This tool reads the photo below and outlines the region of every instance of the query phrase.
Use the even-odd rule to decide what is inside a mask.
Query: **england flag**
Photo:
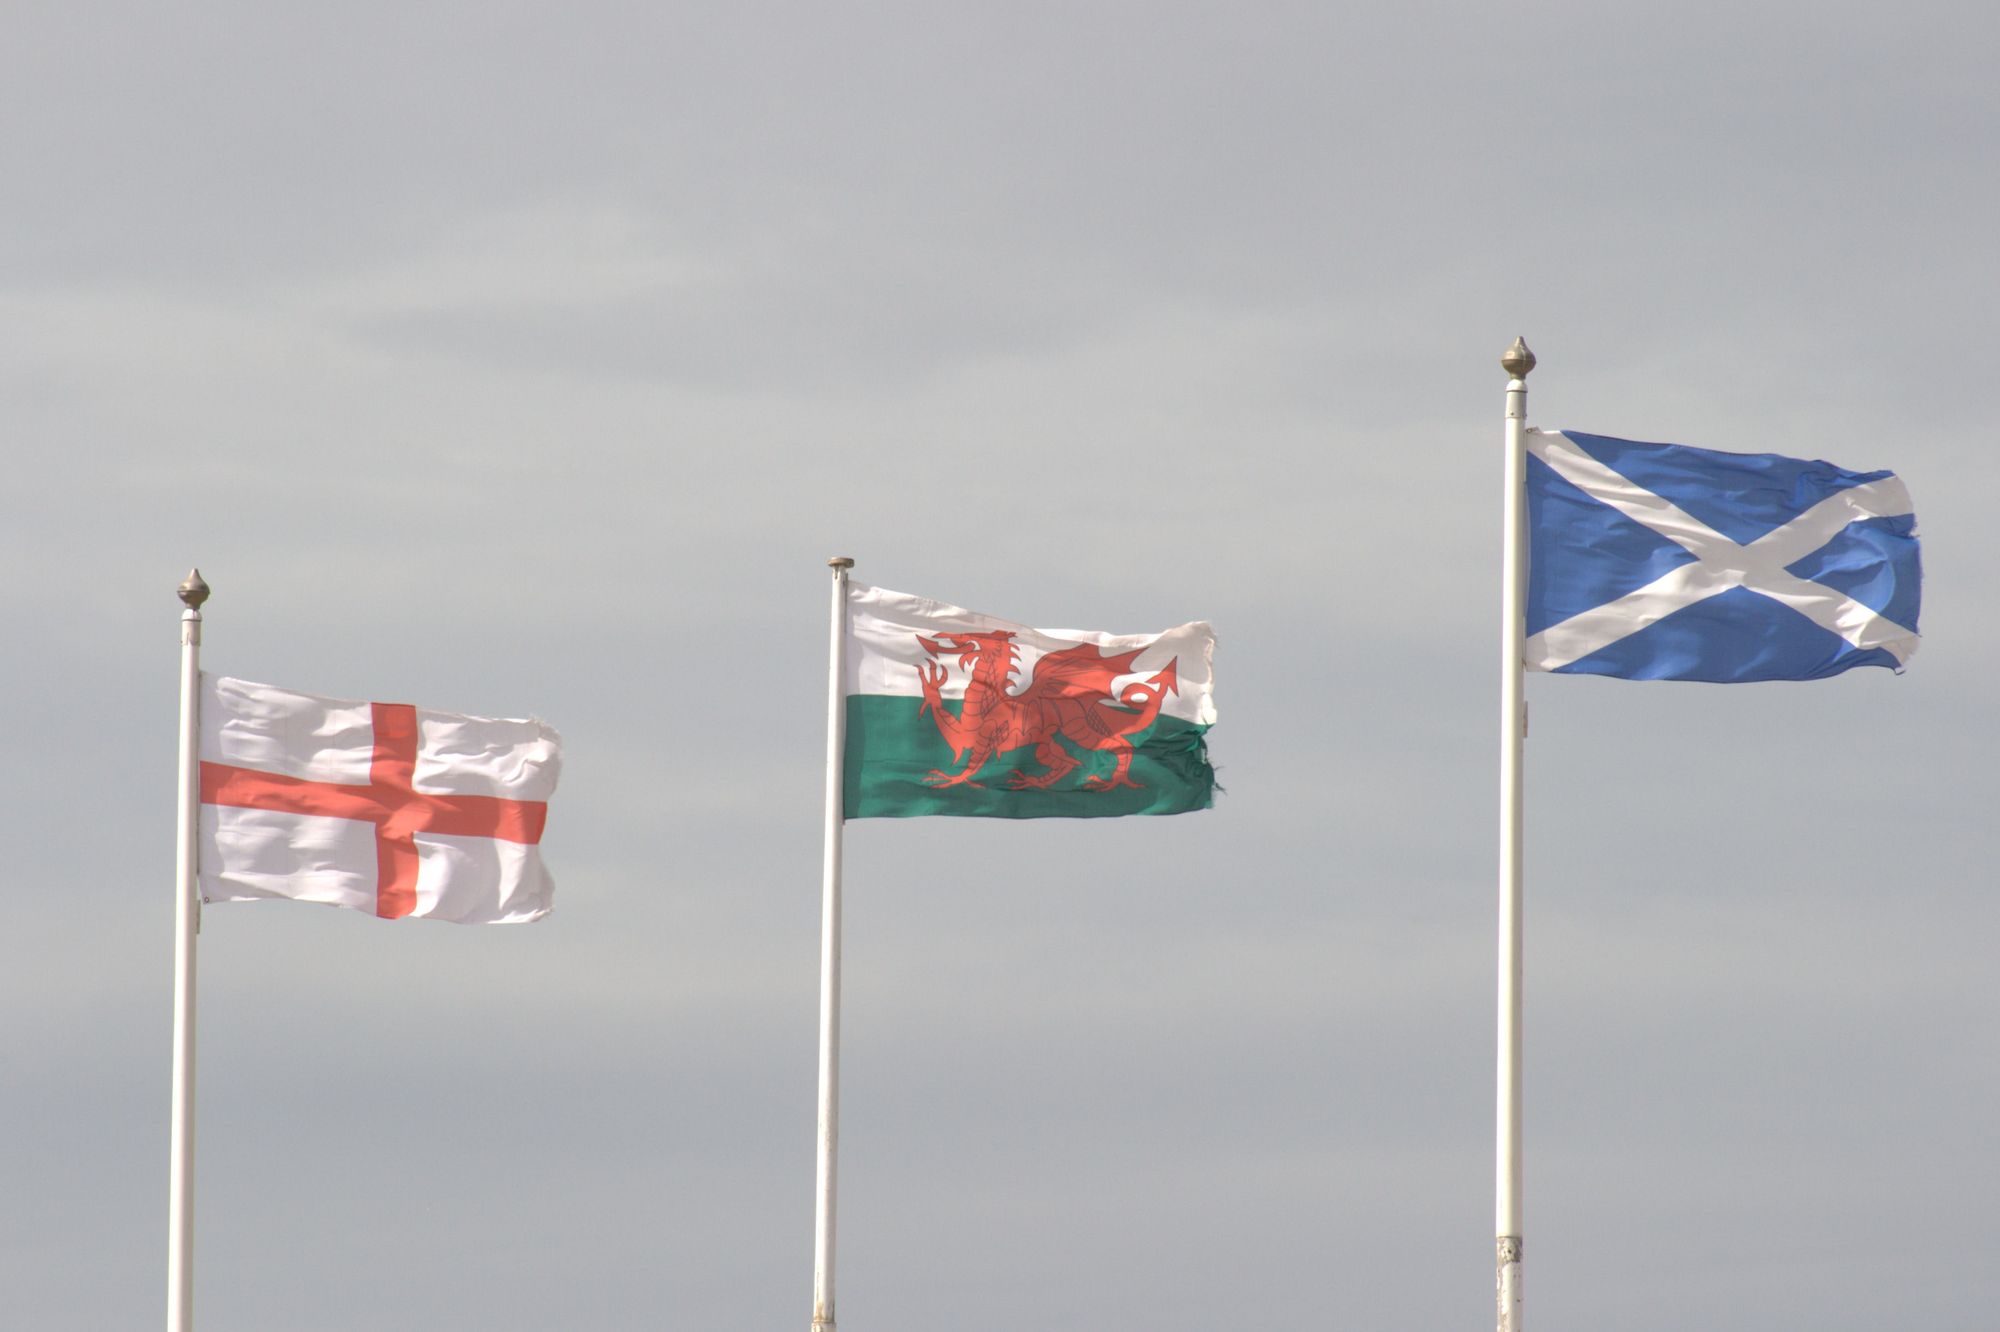
[[[542,721],[461,716],[398,704],[332,699],[204,673],[201,708],[199,879],[203,902],[286,898],[363,910],[382,918],[432,918],[464,923],[511,923],[538,920],[550,910],[553,886],[539,847],[561,764],[559,735]]]
[[[1525,664],[1530,670],[1714,682],[1814,679],[1873,664],[1900,671],[1919,646],[1920,554],[1909,494],[1890,471],[1852,472],[1828,463],[1532,429],[1527,432],[1529,556]]]

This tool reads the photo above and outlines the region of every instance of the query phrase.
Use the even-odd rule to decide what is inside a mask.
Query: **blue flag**
[[[1900,670],[1919,645],[1920,558],[1912,506],[1902,481],[1886,470],[1856,474],[1828,463],[1530,429],[1527,433],[1527,491],[1530,540],[1525,663],[1528,669],[1626,678],[1738,682],[1821,678],[1869,664]]]

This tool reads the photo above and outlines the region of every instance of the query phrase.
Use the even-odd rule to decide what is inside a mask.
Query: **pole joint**
[[[1521,1239],[1517,1236],[1501,1236],[1496,1239],[1496,1332],[1521,1332],[1522,1323],[1521,1312]]]

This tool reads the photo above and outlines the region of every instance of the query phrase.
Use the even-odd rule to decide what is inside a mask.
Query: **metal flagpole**
[[[195,1058],[196,940],[199,924],[197,844],[199,808],[199,733],[201,609],[211,590],[195,568],[177,590],[185,608],[181,617],[182,670],[179,726],[174,990],[170,1127],[167,1332],[193,1332],[193,1201]]]
[[[842,796],[845,733],[844,666],[848,619],[848,572],[855,562],[846,556],[827,560],[832,572],[832,591],[829,666],[819,1046],[819,1069],[814,1268],[813,1332],[835,1332],[835,1207],[837,1152],[840,914],[843,815]]]
[[[1519,336],[1500,360],[1509,377],[1505,410],[1506,472],[1503,527],[1503,620],[1502,649],[1498,959],[1498,1045],[1496,1105],[1496,1307],[1498,1332],[1521,1332],[1522,1209],[1521,1205],[1522,1137],[1521,1051],[1522,987],[1523,755],[1527,722],[1524,689],[1526,535],[1525,466],[1526,377],[1537,360]]]

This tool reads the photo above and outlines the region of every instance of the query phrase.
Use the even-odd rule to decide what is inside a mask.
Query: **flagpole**
[[[1522,1293],[1522,1094],[1521,1085],[1522,967],[1523,755],[1527,721],[1524,692],[1526,533],[1525,466],[1526,379],[1537,360],[1519,336],[1500,360],[1508,376],[1505,413],[1506,477],[1504,491],[1500,804],[1496,1128],[1496,1311],[1498,1332],[1522,1332]]]
[[[842,799],[845,736],[844,669],[848,614],[848,572],[855,562],[846,556],[827,560],[832,573],[824,840],[814,1272],[814,1310],[811,1326],[814,1332],[835,1332],[835,1212],[837,1152],[840,919],[843,814]]]
[[[211,590],[195,568],[177,590],[184,607],[181,617],[181,688],[178,747],[177,862],[175,909],[175,942],[170,1133],[167,1332],[193,1332],[193,1172],[194,1162],[196,939],[199,927],[197,843],[199,808],[199,732],[201,609]]]

